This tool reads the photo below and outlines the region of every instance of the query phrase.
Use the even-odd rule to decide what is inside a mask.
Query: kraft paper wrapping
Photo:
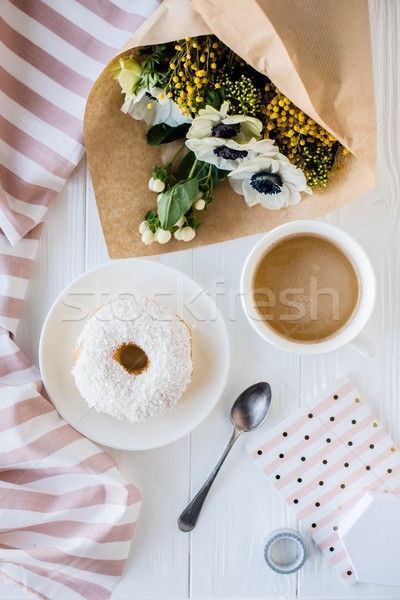
[[[366,0],[248,0],[172,0],[165,0],[123,48],[121,55],[141,46],[212,33],[259,71],[264,74],[295,104],[337,138],[351,152],[343,160],[344,169],[340,172],[332,171],[328,187],[304,196],[300,204],[273,212],[260,206],[248,208],[243,196],[237,195],[226,181],[217,187],[207,215],[201,215],[202,225],[193,241],[187,244],[173,239],[166,245],[155,244],[144,246],[137,228],[148,210],[156,207],[156,194],[147,188],[155,164],[164,165],[172,154],[174,143],[151,148],[146,141],[147,125],[120,112],[123,97],[118,81],[114,81],[106,68],[95,83],[88,99],[85,116],[84,131],[89,165],[101,221],[110,257],[117,258],[158,254],[227,240],[269,230],[278,225],[292,220],[316,218],[337,209],[371,189],[375,184],[376,150],[376,120],[368,7]]]

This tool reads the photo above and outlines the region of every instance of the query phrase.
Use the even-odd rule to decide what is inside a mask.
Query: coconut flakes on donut
[[[163,415],[176,405],[190,381],[193,368],[191,353],[191,336],[188,328],[184,322],[167,308],[145,298],[125,298],[107,304],[98,309],[86,324],[75,346],[80,350],[72,372],[78,389],[89,405],[98,411],[107,413],[119,419],[125,418],[132,422],[146,420]],[[131,373],[114,358],[114,353],[125,344],[134,344],[143,350],[148,358],[148,366],[138,374]]]

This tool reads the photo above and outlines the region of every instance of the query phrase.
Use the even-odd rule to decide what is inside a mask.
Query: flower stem
[[[187,179],[190,180],[192,178],[198,163],[198,159],[196,157],[196,160],[194,162],[190,172]]]
[[[212,166],[210,163],[208,174],[207,177],[207,184],[210,178],[211,178]]]
[[[177,151],[168,163],[165,168],[167,169],[171,166],[173,162],[186,146],[183,144]]]

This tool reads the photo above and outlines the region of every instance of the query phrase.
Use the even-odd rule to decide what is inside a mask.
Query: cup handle
[[[355,349],[364,357],[369,358],[375,355],[377,351],[377,345],[375,341],[365,333],[361,332],[350,344]]]

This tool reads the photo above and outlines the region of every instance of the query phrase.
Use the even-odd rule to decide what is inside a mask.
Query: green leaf
[[[201,161],[199,161],[195,170],[194,176],[198,178],[199,180],[203,178],[207,177],[210,165],[208,163]]]
[[[196,159],[195,154],[190,150],[182,160],[176,172],[176,179],[181,180],[187,179],[194,163]]]
[[[213,165],[211,174],[212,184],[212,189],[214,189],[219,183],[225,179],[230,171],[229,170],[225,170],[219,169],[214,165]]]
[[[150,128],[147,134],[147,140],[148,144],[152,146],[156,146],[161,144],[170,142],[185,137],[190,125],[189,123],[185,123],[175,127],[170,126],[165,123],[160,123]]]
[[[191,150],[182,160],[177,170],[176,175],[176,179],[181,180],[186,179],[189,175],[196,159],[195,155]],[[195,177],[199,180],[202,178],[207,176],[209,168],[209,164],[203,161],[198,161],[197,165],[193,174],[193,177]]]
[[[169,189],[166,193],[162,194],[158,202],[158,216],[160,220],[161,227],[166,230],[171,229],[175,224],[191,207],[196,197],[198,190],[198,182],[196,178],[177,184]]]
[[[204,103],[205,105],[209,105],[217,109],[221,106],[223,99],[221,102],[222,96],[222,88],[218,90],[207,90]]]
[[[158,168],[158,167],[156,164],[153,174],[153,178],[156,179],[164,180],[167,176],[168,175],[166,169],[162,168]]]

